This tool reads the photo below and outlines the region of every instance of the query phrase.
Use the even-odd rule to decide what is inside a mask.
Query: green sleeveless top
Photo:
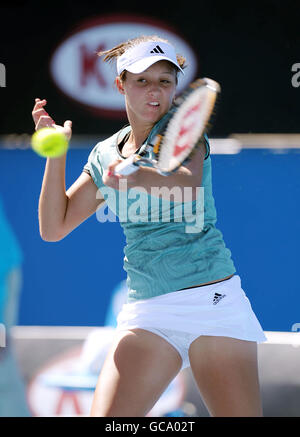
[[[127,273],[128,297],[128,302],[140,299],[145,299],[204,283],[221,279],[235,273],[235,267],[231,258],[231,252],[225,245],[222,233],[216,227],[217,215],[212,190],[212,173],[208,139],[205,135],[205,140],[207,153],[204,161],[202,182],[196,201],[184,201],[184,190],[182,202],[163,199],[157,195],[149,194],[142,187],[121,191],[112,189],[103,183],[102,176],[110,163],[121,157],[118,145],[130,131],[131,127],[127,126],[106,140],[98,143],[89,154],[88,161],[82,170],[90,175],[103,196],[109,209],[109,214],[104,214],[105,207],[96,212],[101,222],[106,220],[110,213],[110,218],[117,216],[126,236],[126,245],[124,249],[124,268]],[[142,146],[141,152],[147,157],[152,157],[152,149]]]

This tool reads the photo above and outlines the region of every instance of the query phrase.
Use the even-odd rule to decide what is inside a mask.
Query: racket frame
[[[220,85],[214,80],[207,78],[202,78],[193,82],[183,94],[176,98],[170,109],[153,128],[146,141],[147,147],[151,146],[156,159],[144,158],[137,154],[132,155],[116,166],[115,171],[122,175],[129,175],[138,170],[140,165],[147,163],[157,170],[161,174],[166,176],[176,171],[184,161],[187,161],[193,150],[197,145],[205,132],[216,102],[217,96],[220,91]],[[191,102],[196,104],[200,104],[200,108],[203,114],[202,121],[194,130],[190,139],[190,145],[185,148],[185,152],[181,155],[180,159],[174,157],[172,152],[177,145],[173,137],[178,135],[182,126],[181,120],[185,117],[180,114],[187,114],[186,107],[191,106]],[[205,98],[200,102],[200,98],[204,95]],[[169,160],[169,165],[165,164]],[[190,136],[192,134],[187,130]],[[171,162],[170,157],[173,157]]]

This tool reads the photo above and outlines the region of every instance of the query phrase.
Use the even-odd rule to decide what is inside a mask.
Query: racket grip
[[[115,167],[115,172],[121,175],[127,176],[135,172],[139,169],[139,166],[135,163],[136,157],[135,155],[131,155],[131,156],[127,158],[122,162]]]

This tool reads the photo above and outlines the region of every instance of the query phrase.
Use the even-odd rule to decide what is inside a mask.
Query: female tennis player
[[[65,171],[66,157],[47,159],[39,203],[39,220],[41,237],[48,242],[61,240],[105,203],[118,215],[123,214],[121,222],[126,238],[124,268],[127,272],[128,298],[119,315],[115,339],[101,371],[95,392],[91,412],[91,416],[138,417],[147,415],[168,385],[181,369],[190,366],[203,399],[211,416],[262,416],[257,359],[257,343],[265,341],[264,333],[241,286],[241,280],[235,269],[230,250],[225,245],[222,233],[216,228],[216,212],[211,183],[211,159],[208,139],[203,140],[191,160],[167,177],[146,165],[130,176],[120,176],[114,171],[117,164],[138,151],[148,154],[142,147],[152,128],[169,109],[175,96],[178,75],[182,74],[186,59],[176,54],[174,47],[167,41],[155,35],[129,40],[103,53],[105,61],[116,61],[117,67],[116,85],[119,92],[124,95],[129,124],[109,138],[97,144],[92,150],[80,176],[66,192]],[[176,207],[179,200],[160,198],[159,208],[168,206],[172,214],[169,221],[163,221],[158,213],[151,221],[150,190],[154,187],[177,188],[194,190],[189,200],[195,207],[197,186],[204,188],[204,224],[197,232],[187,232],[186,222],[178,219]],[[71,120],[58,127],[45,110],[46,100],[36,99],[33,111],[33,117],[37,130],[48,125],[63,130],[67,138],[71,138]],[[126,205],[126,212],[132,211],[135,201],[132,190],[139,196],[140,220],[133,220],[127,215],[125,220],[121,205]],[[103,198],[109,187],[114,195]],[[119,202],[125,192],[126,202]]]

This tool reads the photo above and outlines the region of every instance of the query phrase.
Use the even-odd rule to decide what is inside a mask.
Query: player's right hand
[[[35,124],[35,131],[45,127],[52,127],[63,132],[69,141],[72,135],[72,122],[69,120],[65,121],[64,126],[57,125],[53,119],[49,115],[44,108],[47,103],[45,99],[42,100],[36,97],[34,107],[32,113],[33,120]]]

